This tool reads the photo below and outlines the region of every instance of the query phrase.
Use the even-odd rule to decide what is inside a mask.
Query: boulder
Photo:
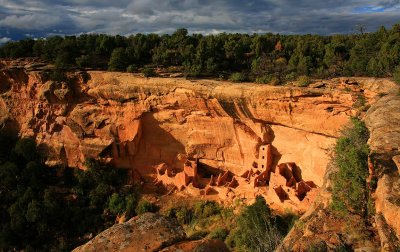
[[[146,213],[138,217],[133,218],[126,222],[121,224],[116,224],[110,228],[102,232],[85,244],[73,250],[73,252],[112,252],[116,251],[123,252],[142,251],[147,252],[154,251],[158,251],[173,244],[183,241],[186,237],[186,235],[182,227],[178,224],[176,220],[168,218],[159,214],[151,213]]]

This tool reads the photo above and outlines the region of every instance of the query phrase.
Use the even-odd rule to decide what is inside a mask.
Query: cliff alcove
[[[384,80],[361,79],[356,90],[350,91],[346,79],[325,80],[323,85],[307,88],[284,86],[278,87],[248,83],[238,84],[221,81],[203,80],[188,80],[177,78],[145,78],[132,74],[93,71],[84,74],[79,72],[69,73],[68,82],[60,83],[49,80],[41,69],[28,69],[22,61],[17,67],[6,61],[1,72],[4,83],[1,88],[0,113],[3,127],[17,129],[20,136],[33,136],[39,144],[45,147],[49,165],[62,165],[84,169],[83,161],[88,157],[99,158],[117,167],[130,169],[132,182],[138,182],[166,193],[178,193],[183,195],[217,199],[229,204],[238,198],[250,202],[258,195],[263,195],[272,208],[278,210],[289,209],[302,213],[310,206],[322,185],[325,172],[330,159],[330,149],[335,142],[341,128],[355,112],[353,105],[361,90],[370,103],[377,99],[378,93],[390,90],[392,84],[380,85]]]

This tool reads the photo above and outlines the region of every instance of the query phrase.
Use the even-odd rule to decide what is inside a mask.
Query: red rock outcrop
[[[396,95],[387,95],[378,100],[367,112],[365,118],[366,124],[370,131],[370,138],[368,142],[375,161],[374,168],[374,172],[378,180],[376,190],[374,195],[375,199],[376,213],[382,215],[381,221],[376,223],[384,223],[378,227],[383,229],[386,222],[394,232],[400,241],[400,222],[397,216],[400,211],[400,181],[399,166],[400,144],[400,110],[400,96]]]
[[[34,136],[47,156],[49,165],[66,165],[84,169],[84,160],[89,157],[100,158],[118,167],[131,169],[132,179],[144,183],[156,183],[181,189],[192,195],[216,194],[227,202],[232,198],[252,199],[257,195],[264,195],[271,206],[283,209],[288,206],[295,206],[296,210],[303,210],[307,208],[319,192],[320,204],[329,202],[329,192],[318,189],[323,185],[329,159],[329,153],[342,127],[355,112],[353,104],[362,92],[371,107],[366,114],[365,120],[371,133],[369,145],[376,158],[385,161],[373,166],[374,175],[379,179],[375,197],[380,223],[386,224],[399,235],[400,229],[394,213],[398,212],[399,145],[399,105],[398,86],[389,80],[372,78],[339,78],[311,84],[309,88],[268,86],[248,83],[240,84],[209,80],[188,80],[176,78],[143,78],[133,74],[104,72],[70,73],[69,80],[61,82],[51,81],[43,71],[52,67],[27,61],[16,61],[0,63],[0,123],[2,128],[14,131],[23,136]],[[187,164],[188,160],[197,160],[196,167]]]
[[[332,174],[338,168],[330,164],[326,171],[323,185],[316,199],[308,210],[300,219],[301,225],[295,226],[285,238],[282,247],[276,251],[307,251],[314,242],[322,242],[330,249],[349,243],[355,251],[399,251],[400,245],[399,237],[400,227],[397,215],[400,211],[400,181],[398,161],[400,141],[400,116],[399,109],[400,105],[399,86],[388,80],[382,80],[362,78],[357,78],[358,85],[364,92],[366,97],[371,102],[371,106],[365,114],[361,113],[370,133],[368,144],[370,148],[370,155],[368,159],[368,167],[364,167],[370,171],[370,177],[366,179],[370,184],[375,178],[377,182],[374,194],[376,215],[371,219],[373,230],[360,229],[362,219],[358,216],[353,215],[345,221],[330,212],[328,206],[331,198]],[[375,188],[370,185],[372,190]]]
[[[277,163],[294,162],[302,171],[301,176],[304,181],[313,181],[317,186],[321,186],[324,172],[329,159],[329,148],[334,142],[339,130],[353,113],[352,104],[356,98],[346,91],[331,90],[329,85],[323,88],[277,87],[253,84],[235,84],[223,81],[201,80],[194,81],[175,78],[143,78],[133,74],[104,72],[70,73],[68,82],[52,82],[39,70],[26,66],[19,62],[16,67],[6,62],[0,73],[4,81],[1,86],[2,94],[0,101],[0,122],[5,127],[15,129],[23,136],[34,136],[49,158],[48,164],[61,165],[84,168],[84,160],[89,157],[100,158],[116,166],[131,169],[132,180],[151,183],[157,179],[184,187],[203,189],[208,185],[220,184],[221,195],[232,195],[231,190],[236,189],[243,198],[252,198],[256,194],[267,190],[270,172],[265,173],[263,167],[273,170]],[[212,175],[214,179],[205,181],[198,179],[184,168],[187,158],[198,159],[198,169],[202,168],[208,178]],[[158,173],[156,166],[164,162],[178,176],[168,176]],[[249,170],[253,170],[246,179],[239,176]],[[295,179],[287,182],[290,188],[299,182]],[[261,145],[265,147],[265,152],[260,150]],[[213,169],[212,173],[202,167]]]

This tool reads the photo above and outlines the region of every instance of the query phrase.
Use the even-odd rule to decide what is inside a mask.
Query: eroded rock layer
[[[133,181],[145,183],[156,183],[170,191],[179,190],[190,195],[200,195],[217,194],[221,199],[252,198],[261,193],[281,207],[294,207],[296,211],[307,208],[302,206],[322,184],[331,148],[342,127],[354,113],[353,105],[358,96],[355,92],[364,92],[370,102],[376,99],[378,93],[387,91],[377,87],[383,80],[365,80],[365,84],[349,84],[338,78],[312,88],[280,87],[247,83],[237,84],[222,81],[200,80],[193,81],[174,78],[144,78],[134,74],[102,72],[71,72],[67,81],[51,81],[42,70],[32,69],[21,64],[16,67],[6,63],[0,72],[1,77],[0,122],[4,127],[16,130],[22,136],[34,136],[48,157],[48,164],[84,168],[85,158],[100,158],[118,167],[130,169]],[[188,168],[188,162],[195,162],[197,178]],[[279,168],[286,166],[292,175],[280,172]],[[268,148],[268,155],[263,153],[262,146]]]

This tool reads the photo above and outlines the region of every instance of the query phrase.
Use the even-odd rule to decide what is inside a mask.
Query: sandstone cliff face
[[[399,107],[398,88],[393,82],[383,79],[360,78],[336,79],[312,84],[309,88],[277,87],[247,83],[237,84],[219,81],[203,80],[192,81],[174,78],[145,78],[132,74],[104,72],[70,73],[68,80],[63,82],[51,81],[43,71],[49,67],[40,65],[40,69],[24,62],[11,63],[3,62],[0,72],[0,123],[3,128],[15,131],[22,136],[34,136],[46,154],[50,165],[62,165],[84,169],[84,160],[89,157],[100,158],[113,165],[131,170],[132,180],[161,185],[174,190],[182,190],[186,195],[204,196],[215,193],[227,203],[235,197],[252,199],[258,194],[263,194],[274,209],[290,208],[300,212],[306,211],[317,196],[318,200],[305,216],[315,216],[315,209],[320,209],[329,202],[329,191],[318,189],[329,187],[327,177],[330,151],[342,127],[356,111],[354,107],[362,93],[368,105],[372,105],[366,115],[365,120],[371,132],[370,147],[377,159],[386,161],[374,167],[379,180],[376,192],[377,222],[399,234],[400,230],[395,214],[398,210],[398,167],[400,162],[398,136]],[[262,147],[268,148],[268,154],[263,154]]]
[[[275,165],[279,163],[295,162],[302,172],[302,179],[313,182],[318,186],[322,186],[322,179],[328,160],[329,148],[334,142],[339,130],[353,112],[351,106],[356,98],[349,93],[325,88],[321,89],[286,87],[276,87],[246,83],[242,84],[206,80],[192,81],[182,79],[146,78],[130,74],[103,72],[89,72],[87,76],[80,73],[70,74],[68,82],[57,82],[49,80],[42,71],[31,71],[25,68],[5,67],[1,72],[3,80],[0,104],[0,118],[4,126],[15,129],[23,136],[34,136],[47,152],[49,164],[66,165],[84,169],[83,161],[88,157],[101,158],[115,166],[132,169],[132,179],[148,182],[155,180],[155,166],[163,162],[178,172],[183,169],[186,158],[198,159],[199,166],[229,172],[238,176],[253,168],[259,157],[259,147],[264,144],[272,144]]]
[[[352,106],[357,99],[357,93],[349,92],[349,88],[368,94],[368,100],[374,101],[378,93],[389,92],[390,88],[382,89],[382,80],[363,79],[360,85],[349,85],[337,78],[316,88],[277,87],[247,83],[235,84],[227,82],[203,80],[194,81],[170,78],[144,78],[133,74],[102,72],[71,73],[67,82],[51,81],[42,70],[37,71],[22,62],[15,66],[5,63],[1,73],[0,123],[5,127],[18,131],[21,136],[34,136],[49,157],[48,164],[85,168],[82,162],[89,157],[100,158],[118,167],[131,169],[133,181],[152,182],[157,178],[157,165],[164,163],[176,173],[182,172],[187,159],[197,159],[202,178],[216,177],[228,170],[226,188],[230,185],[246,192],[243,197],[254,198],[259,190],[253,182],[261,183],[260,176],[263,171],[258,165],[260,146],[271,144],[273,175],[276,165],[293,162],[301,170],[301,181],[310,181],[318,187],[322,186],[330,150],[341,128],[355,112]],[[293,187],[293,195],[301,189],[287,179],[280,182],[290,191]],[[251,169],[253,175],[244,179],[250,185],[242,184],[240,177]],[[261,176],[268,186],[270,173]],[[225,189],[219,195],[226,197],[230,189]],[[287,206],[301,204],[296,199]],[[200,191],[196,189],[189,192],[198,195]]]
[[[293,251],[306,251],[310,245],[322,243],[326,245],[329,250],[344,244],[352,244],[356,251],[398,251],[400,247],[400,224],[398,216],[400,209],[400,178],[399,173],[400,115],[399,111],[400,105],[400,97],[397,93],[400,88],[392,83],[379,83],[381,87],[374,87],[370,79],[367,83],[371,90],[379,90],[380,95],[371,96],[371,106],[365,114],[363,118],[370,132],[370,137],[368,143],[371,155],[370,160],[370,174],[377,180],[377,186],[373,196],[375,200],[375,215],[373,221],[374,230],[357,230],[360,226],[356,216],[351,220],[347,220],[347,223],[326,211],[331,195],[330,189],[331,185],[330,175],[335,171],[335,167],[329,165],[324,180],[324,184],[317,198],[309,209],[301,218],[301,224],[292,229],[285,239],[284,244]],[[355,235],[354,231],[362,234],[375,233],[376,237]],[[277,251],[286,251],[283,247]]]
[[[389,251],[391,249],[390,245],[395,244],[397,239],[397,246],[400,246],[400,222],[398,216],[400,212],[400,178],[399,174],[400,166],[399,160],[400,148],[400,96],[396,95],[389,95],[381,98],[369,109],[365,117],[365,121],[370,131],[370,138],[368,143],[373,154],[374,161],[374,172],[378,178],[377,187],[375,193],[375,200],[377,225],[380,232],[382,246]],[[398,237],[390,237],[394,235]]]
[[[220,167],[239,174],[249,168],[258,157],[258,147],[262,144],[274,142],[278,146],[277,151],[283,161],[294,161],[301,167],[306,167],[304,176],[308,179],[315,180],[318,185],[322,183],[321,179],[327,160],[325,151],[337,135],[340,128],[347,120],[351,113],[352,95],[324,90],[314,90],[272,87],[256,85],[237,85],[223,82],[203,81],[192,82],[178,79],[146,79],[126,74],[92,72],[87,93],[98,101],[97,103],[84,107],[93,109],[88,113],[78,106],[71,112],[72,120],[78,123],[87,134],[92,130],[95,136],[100,136],[102,132],[109,131],[108,126],[121,127],[128,131],[133,131],[130,126],[135,120],[139,120],[142,127],[137,135],[141,140],[134,156],[123,153],[109,153],[113,159],[131,159],[125,160],[126,166],[140,167],[140,173],[144,175],[151,171],[151,166],[164,162],[172,166],[183,167],[177,158],[179,153],[198,158],[213,167]],[[87,114],[91,114],[92,118],[107,117],[104,128],[98,129],[93,128],[100,122],[91,121]],[[126,143],[123,138],[116,143]],[[81,124],[86,121],[86,125]]]

